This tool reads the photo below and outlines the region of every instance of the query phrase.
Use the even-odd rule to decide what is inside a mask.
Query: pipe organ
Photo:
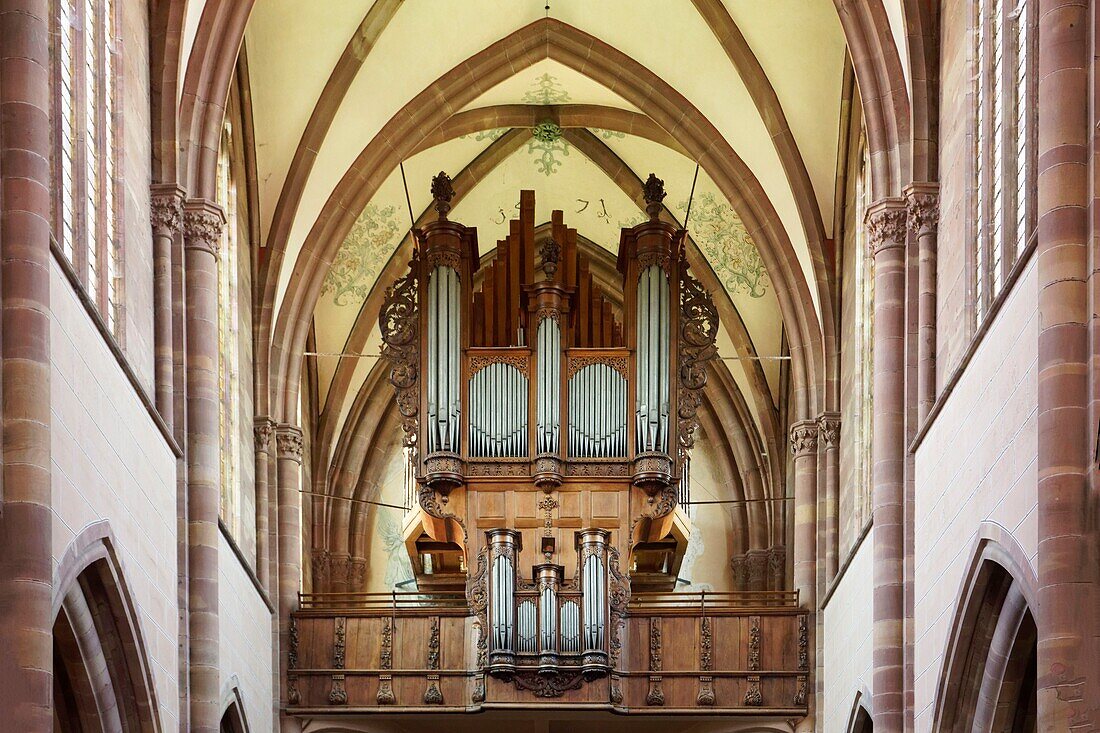
[[[438,218],[417,230],[408,272],[388,289],[379,319],[403,432],[411,505],[404,522],[404,541],[416,574],[417,589],[383,594],[307,594],[291,620],[292,665],[286,681],[291,710],[320,715],[328,704],[368,711],[402,707],[473,711],[496,705],[512,709],[555,700],[627,713],[657,706],[667,713],[717,710],[792,715],[804,713],[808,683],[805,618],[794,593],[673,593],[691,524],[679,505],[689,500],[689,455],[718,327],[715,304],[687,269],[684,232],[661,220],[663,185],[651,174],[644,190],[648,220],[620,233],[617,256],[581,240],[557,210],[543,226],[536,226],[534,193],[520,192],[519,216],[489,254],[479,252],[476,230],[448,219],[454,189],[442,173],[431,182]],[[299,654],[299,639],[311,640]]]

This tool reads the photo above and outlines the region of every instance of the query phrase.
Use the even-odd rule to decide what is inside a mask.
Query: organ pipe
[[[521,535],[517,530],[502,528],[486,531],[490,572],[488,592],[489,660],[491,665],[510,665],[514,663],[516,624],[515,589],[516,579],[516,564],[521,546]]]
[[[561,382],[561,331],[558,321],[553,318],[545,318],[538,324],[537,341],[537,362],[538,366],[537,379],[537,449],[539,454],[559,452],[561,416],[560,386]]]
[[[642,452],[667,452],[670,408],[669,360],[670,356],[670,302],[669,283],[665,272],[658,264],[645,267],[640,276],[637,289],[637,354],[636,387],[637,451]]]
[[[458,430],[461,406],[459,393],[461,348],[459,336],[460,326],[460,290],[458,273],[449,266],[437,266],[431,273],[428,286],[427,311],[428,383],[427,388],[428,452],[446,451],[455,452],[459,451]]]

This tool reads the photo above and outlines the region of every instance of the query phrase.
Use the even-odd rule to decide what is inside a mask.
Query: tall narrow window
[[[220,430],[222,479],[221,518],[236,538],[240,536],[241,513],[240,500],[240,413],[238,257],[237,184],[234,177],[231,157],[232,145],[232,127],[226,122],[219,152],[217,171],[217,201],[223,208],[226,218],[226,225],[223,230],[218,262],[219,284],[219,335],[221,360],[219,375],[221,406]]]
[[[866,219],[871,199],[871,168],[867,146],[863,144],[861,148],[858,173],[855,183],[854,200],[855,205],[854,270],[855,316],[854,321],[856,386],[861,397],[857,402],[859,413],[854,427],[856,432],[856,467],[857,485],[853,507],[856,517],[856,528],[860,527],[871,518],[873,381],[874,260],[869,250]]]
[[[985,318],[993,301],[1001,292],[1008,274],[1020,253],[1026,248],[1035,230],[1035,50],[1034,0],[978,0],[975,4],[975,153],[975,240],[973,263],[973,286],[975,323],[980,324]]]
[[[59,0],[55,17],[53,80],[56,118],[56,198],[54,230],[61,252],[74,269],[90,300],[95,304],[112,332],[119,337],[122,317],[122,267],[118,225],[119,202],[117,98],[119,54],[115,0]]]

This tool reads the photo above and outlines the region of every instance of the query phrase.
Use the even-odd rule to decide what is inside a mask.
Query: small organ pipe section
[[[569,380],[568,398],[569,406],[569,455],[573,458],[609,458],[626,456],[627,440],[626,402],[627,388],[626,379],[615,368],[603,363],[594,363],[580,368]]]
[[[514,529],[492,529],[486,532],[491,572],[489,579],[488,598],[490,639],[489,658],[490,668],[501,666],[511,667],[515,662],[516,609],[515,602],[516,564],[521,546],[520,533]],[[526,611],[521,611],[521,624],[527,625]]]
[[[538,454],[558,454],[560,450],[561,404],[561,330],[557,318],[543,318],[538,326],[537,335],[537,424],[536,437]]]
[[[470,418],[469,425],[471,457],[526,457],[528,452],[528,378],[514,365],[502,362],[494,362],[476,372],[470,380],[469,389]]]

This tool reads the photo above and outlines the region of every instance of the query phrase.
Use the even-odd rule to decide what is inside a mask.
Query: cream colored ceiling
[[[467,0],[461,4],[408,0],[401,4],[364,59],[320,145],[293,217],[275,301],[277,313],[303,242],[333,190],[358,155],[399,109],[443,74],[496,41],[544,16],[544,0]],[[786,169],[746,86],[716,36],[689,0],[551,0],[551,15],[594,36],[631,57],[683,94],[718,130],[759,181],[797,255],[815,302],[819,300],[808,247],[813,222],[803,221]],[[347,0],[301,3],[290,0],[257,0],[246,35],[257,152],[260,218],[265,239],[295,150],[334,66],[372,4],[369,0]],[[833,216],[844,43],[833,0],[725,0],[725,5],[773,87],[811,181],[827,237]],[[532,137],[463,195],[451,217],[478,228],[482,251],[489,250],[504,233],[521,187],[535,189],[539,222],[557,207],[582,236],[614,250],[620,226],[635,223],[642,214],[614,181],[575,148],[543,151]],[[409,212],[398,172],[393,170],[362,213],[314,311],[318,352],[342,352],[362,303],[389,256],[408,232]],[[782,323],[776,293],[766,273],[739,279],[729,268],[756,266],[737,230],[738,218],[704,169],[696,189],[690,231],[728,291],[758,356],[777,356],[781,347]],[[590,104],[639,111],[612,90],[551,58],[524,67],[468,105],[467,109],[506,104]],[[665,179],[670,212],[682,221],[695,165],[679,153],[638,136],[593,131],[639,180],[652,171]],[[420,215],[429,204],[428,181],[440,169],[456,175],[504,131],[485,130],[436,146],[404,162],[414,214]],[[738,385],[755,413],[754,386],[725,332],[719,343]],[[325,400],[338,359],[323,356],[318,362],[321,397]],[[770,403],[778,402],[779,361],[764,361]],[[373,360],[362,359],[353,383],[360,383]],[[330,409],[345,414],[355,389]]]

